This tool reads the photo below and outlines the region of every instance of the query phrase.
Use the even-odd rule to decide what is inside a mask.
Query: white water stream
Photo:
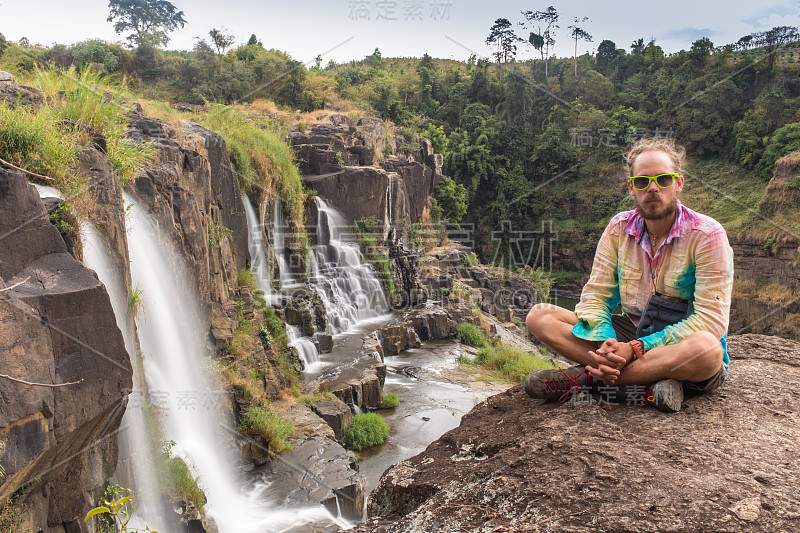
[[[127,463],[133,478],[134,499],[138,503],[135,519],[130,525],[141,527],[147,526],[162,533],[172,533],[163,516],[161,503],[153,469],[153,458],[142,409],[143,377],[140,373],[136,358],[137,349],[135,332],[130,321],[126,287],[123,278],[115,270],[109,259],[109,253],[102,237],[98,231],[92,224],[83,222],[81,226],[84,264],[95,271],[106,288],[133,367],[133,386],[122,422],[120,431],[122,439],[121,454],[127,451],[127,456],[121,456],[120,463]]]
[[[309,256],[312,274],[311,281],[317,288],[326,309],[329,332],[333,334],[343,333],[362,321],[374,318],[389,311],[389,307],[381,285],[371,265],[366,262],[358,244],[354,239],[343,216],[318,196],[314,198],[318,211],[317,230],[317,242]]]

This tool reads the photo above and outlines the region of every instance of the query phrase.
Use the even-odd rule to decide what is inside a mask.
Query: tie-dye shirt
[[[642,219],[635,210],[620,213],[613,217],[603,234],[597,248],[590,278],[583,290],[580,303],[574,309],[580,321],[573,328],[574,335],[585,340],[600,341],[615,337],[610,318],[611,312],[620,303],[624,313],[636,321],[641,315],[654,286],[659,293],[692,301],[692,311],[687,318],[658,332],[641,338],[645,351],[656,347],[675,343],[697,331],[708,331],[721,340],[725,352],[724,361],[726,369],[729,363],[726,344],[733,278],[733,253],[723,227],[712,218],[692,211],[678,202],[675,221],[667,237],[654,253]]]

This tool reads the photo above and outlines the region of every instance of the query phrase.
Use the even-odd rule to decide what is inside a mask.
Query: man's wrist
[[[644,347],[642,342],[638,339],[634,339],[628,343],[631,347],[633,352],[633,360],[637,360],[644,355]]]

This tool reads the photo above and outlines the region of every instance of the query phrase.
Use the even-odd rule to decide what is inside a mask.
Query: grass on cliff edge
[[[544,369],[557,368],[544,358],[547,354],[545,348],[539,348],[538,353],[527,351],[499,342],[495,345],[487,344],[480,348],[474,358],[470,359],[462,355],[456,360],[461,364],[480,368],[488,378],[501,380],[516,384],[523,382],[526,376],[533,371]]]
[[[46,183],[59,189],[79,213],[88,199],[83,194],[88,184],[88,177],[76,171],[81,148],[91,144],[93,135],[99,133],[105,138],[109,162],[119,171],[123,183],[130,178],[153,157],[152,147],[131,142],[125,138],[130,105],[102,89],[102,80],[87,70],[78,74],[73,68],[60,73],[46,70],[37,70],[32,83],[47,95],[37,112],[28,107],[10,105],[0,101],[0,158],[29,171],[51,177],[54,181]]]
[[[240,429],[245,433],[260,436],[268,443],[270,452],[277,454],[286,451],[291,450],[292,446],[289,440],[295,433],[295,429],[291,422],[278,413],[259,405],[251,404],[247,412],[242,418],[240,422]]]

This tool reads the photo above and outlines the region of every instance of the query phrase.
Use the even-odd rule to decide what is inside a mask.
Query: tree
[[[260,44],[255,34],[251,34],[251,35],[247,43],[247,46],[258,45]]]
[[[8,45],[8,42],[2,33],[0,33],[0,56],[2,56],[6,49]]]
[[[740,38],[736,43],[736,47],[741,50],[748,50],[753,43],[754,38],[752,34],[751,35],[747,35]]]
[[[604,75],[608,75],[608,69],[611,63],[614,62],[617,57],[617,50],[616,45],[613,41],[605,39],[598,45],[596,58],[598,69],[601,70]]]
[[[132,30],[134,32],[127,37],[128,41],[138,46],[143,45],[158,46],[167,44],[169,40],[167,34],[179,27],[183,27],[186,23],[183,11],[178,11],[174,5],[165,0],[109,0],[110,13],[106,21],[114,23],[114,31],[119,34]]]
[[[234,36],[229,34],[227,36],[224,32],[226,28],[223,26],[220,30],[213,28],[209,31],[209,35],[217,51],[218,56],[221,63],[225,50],[233,45],[235,40]]]
[[[785,44],[798,40],[799,35],[797,27],[783,26],[779,26],[767,31],[754,34],[754,38],[758,46],[764,47],[768,58],[768,71],[774,66],[776,51]]]
[[[574,62],[574,73],[577,78],[577,44],[579,39],[584,40],[588,42],[592,42],[592,36],[587,32],[576,25],[582,24],[588,21],[588,17],[579,18],[574,16],[572,25],[567,28],[571,30],[571,34],[575,41]]]
[[[549,50],[555,46],[554,31],[560,27],[556,24],[560,15],[553,6],[549,6],[545,11],[525,11],[521,13],[530,24],[538,23],[536,26],[538,30],[537,35],[541,37],[543,41],[544,49],[543,59],[545,60],[545,78],[548,74]],[[544,29],[542,31],[542,25],[544,25]]]
[[[700,65],[703,65],[714,50],[714,46],[708,37],[704,37],[693,42],[689,54],[694,61]]]
[[[455,182],[452,178],[445,176],[437,185],[434,192],[434,198],[442,211],[442,215],[448,220],[452,222],[460,222],[467,210],[467,189],[462,185]]]
[[[497,51],[493,54],[496,58],[499,66],[502,58],[503,65],[507,67],[508,61],[513,58],[516,54],[517,47],[515,43],[522,40],[514,32],[512,28],[512,24],[508,19],[502,18],[498,18],[490,29],[490,34],[486,40],[486,44],[490,44],[497,43]]]

